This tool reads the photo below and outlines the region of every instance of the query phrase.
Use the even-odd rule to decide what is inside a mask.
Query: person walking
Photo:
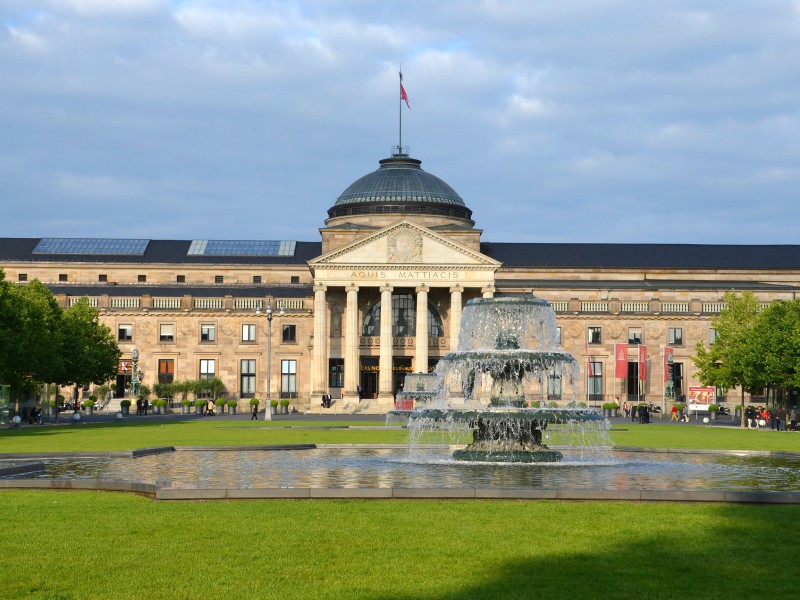
[[[630,408],[627,403],[627,401],[626,400],[623,404],[623,411],[625,419],[630,417]]]
[[[678,421],[677,412],[677,406],[673,404],[671,411],[671,421]]]
[[[251,419],[249,420],[259,420],[257,419],[258,405],[256,404],[252,404],[251,407]]]

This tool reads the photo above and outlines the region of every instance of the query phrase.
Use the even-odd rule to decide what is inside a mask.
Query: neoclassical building
[[[123,397],[130,383],[131,355],[136,347],[144,384],[220,376],[231,398],[267,397],[268,378],[271,398],[289,398],[298,408],[318,410],[322,393],[332,394],[336,412],[385,412],[408,372],[428,372],[456,344],[462,308],[469,299],[504,294],[533,294],[549,301],[556,312],[562,346],[580,360],[587,399],[593,404],[616,398],[662,402],[667,378],[679,395],[699,384],[691,358],[696,342],[713,342],[712,317],[721,311],[725,292],[750,290],[764,303],[793,299],[800,288],[800,246],[746,245],[500,243],[484,241],[463,198],[400,147],[393,154],[342,192],[328,210],[319,241],[257,241],[37,238],[0,238],[0,263],[8,280],[23,284],[36,278],[45,283],[65,307],[85,296],[99,309],[102,321],[114,331],[123,354],[117,378],[117,397]],[[548,382],[548,397],[562,401],[559,381]],[[724,400],[726,390],[717,390],[717,400]],[[668,370],[664,359],[669,353],[673,362]]]

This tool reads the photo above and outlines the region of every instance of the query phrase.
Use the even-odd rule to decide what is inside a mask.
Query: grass
[[[23,452],[124,450],[145,447],[172,445],[177,446],[208,445],[217,446],[236,445],[291,444],[318,443],[354,443],[358,444],[393,443],[406,443],[407,433],[398,429],[372,430],[344,429],[343,425],[382,425],[374,422],[342,422],[318,423],[283,421],[270,423],[243,421],[232,421],[188,420],[184,421],[93,424],[89,425],[40,426],[0,430],[0,452]],[[286,429],[291,425],[304,427],[301,429]],[[325,427],[341,427],[331,430]]]
[[[0,494],[4,506],[0,550],[15,566],[0,571],[0,587],[3,598],[171,598],[357,598],[381,599],[584,598],[795,598],[796,525],[800,516],[798,506],[638,504],[589,502],[333,501],[156,502],[142,497],[100,492],[5,491]]]
[[[346,425],[363,425],[380,426],[380,422],[348,421],[327,422],[291,421],[271,422],[189,420],[162,422],[135,422],[82,425],[47,426],[0,430],[0,452],[29,452],[125,450],[144,447],[171,445],[179,446],[208,445],[212,446],[237,445],[327,443],[367,444],[390,443],[407,443],[407,431],[389,428],[363,430],[342,428]],[[660,448],[680,448],[789,451],[800,452],[800,433],[746,430],[730,427],[711,427],[654,423],[646,425],[618,421],[612,430],[612,439],[615,445]],[[289,425],[303,428],[288,429]]]

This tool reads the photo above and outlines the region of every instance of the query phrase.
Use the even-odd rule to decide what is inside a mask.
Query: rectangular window
[[[296,379],[296,366],[297,360],[281,360],[281,390],[280,394],[281,398],[297,398]]]
[[[719,336],[719,334],[715,328],[709,328],[709,344],[712,345],[716,342],[716,340]]]
[[[216,330],[215,325],[211,324],[205,324],[200,327],[201,342],[216,342],[216,336],[215,332]]]
[[[21,282],[26,282],[28,279],[27,274],[23,273],[19,273],[21,274],[18,274],[18,281]]]
[[[174,380],[174,359],[158,359],[158,382],[162,384],[172,383]]]
[[[220,275],[218,275],[214,277],[214,282],[218,284],[224,283],[224,277]]]
[[[186,279],[185,275],[177,275],[176,278],[176,282],[179,283],[185,283]]]
[[[101,282],[107,282],[108,280],[108,278],[107,274],[99,274],[98,277],[98,281]]]
[[[67,274],[59,274],[58,278],[59,282],[66,282],[68,281],[68,277]]]
[[[641,328],[629,328],[628,335],[628,344],[642,344],[642,332]]]
[[[589,397],[590,401],[603,401],[603,377],[602,362],[590,362],[591,368],[591,373],[589,377],[588,387]]]
[[[295,284],[299,284],[300,282],[300,277],[298,276],[291,276],[290,281],[290,283]]]
[[[668,328],[668,342],[669,346],[683,346],[682,328]]]
[[[562,396],[562,379],[561,374],[551,370],[548,374],[547,387],[547,394],[548,400],[560,400]]]
[[[340,358],[329,359],[329,388],[343,388],[344,368],[344,359]]]
[[[685,393],[683,379],[683,363],[673,363],[672,368],[672,379],[676,398],[683,399],[681,398]]]
[[[137,277],[137,281],[140,283],[146,283],[147,279],[147,276],[143,274],[139,274]]]
[[[256,359],[242,359],[240,362],[240,383],[241,397],[251,398],[255,396],[256,388]]]
[[[242,342],[256,342],[256,328],[255,324],[242,324]]]
[[[260,276],[253,276],[253,283],[256,284],[261,284],[262,282],[262,277]]]
[[[200,359],[200,375],[199,379],[204,380],[213,379],[215,376],[215,359]]]
[[[562,329],[559,325],[559,327],[556,327],[556,336],[555,343],[560,346],[562,343]]]
[[[296,325],[283,325],[282,330],[282,343],[296,343]]]
[[[173,342],[175,337],[175,328],[174,324],[159,324],[159,342]]]
[[[588,327],[588,344],[602,344],[601,337],[601,327]]]
[[[128,342],[132,341],[133,330],[133,326],[128,324],[118,325],[118,341],[124,342]]]

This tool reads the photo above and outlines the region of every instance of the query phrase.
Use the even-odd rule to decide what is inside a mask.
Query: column
[[[384,400],[393,399],[392,388],[393,371],[392,352],[393,347],[392,324],[392,293],[393,289],[391,285],[386,285],[381,288],[381,315],[380,326],[379,393],[378,398]]]
[[[449,347],[449,351],[453,352],[457,351],[458,345],[458,337],[460,329],[460,323],[462,312],[462,295],[463,289],[459,286],[450,287],[450,300],[449,323],[450,332]]]
[[[346,290],[345,329],[344,368],[344,381],[343,398],[358,399],[357,389],[359,382],[360,367],[359,344],[358,294],[359,287],[352,284]]]
[[[419,373],[428,373],[428,358],[429,354],[428,341],[428,287],[423,285],[416,288],[416,326],[415,349],[415,357],[414,370]]]
[[[495,289],[494,285],[490,283],[491,284],[488,284],[481,290],[483,299],[484,298],[493,298],[494,293]]]
[[[327,353],[328,340],[327,317],[326,286],[318,283],[314,285],[314,342],[312,360],[312,387],[311,391],[312,399],[312,405],[323,393],[327,392],[328,351]]]

